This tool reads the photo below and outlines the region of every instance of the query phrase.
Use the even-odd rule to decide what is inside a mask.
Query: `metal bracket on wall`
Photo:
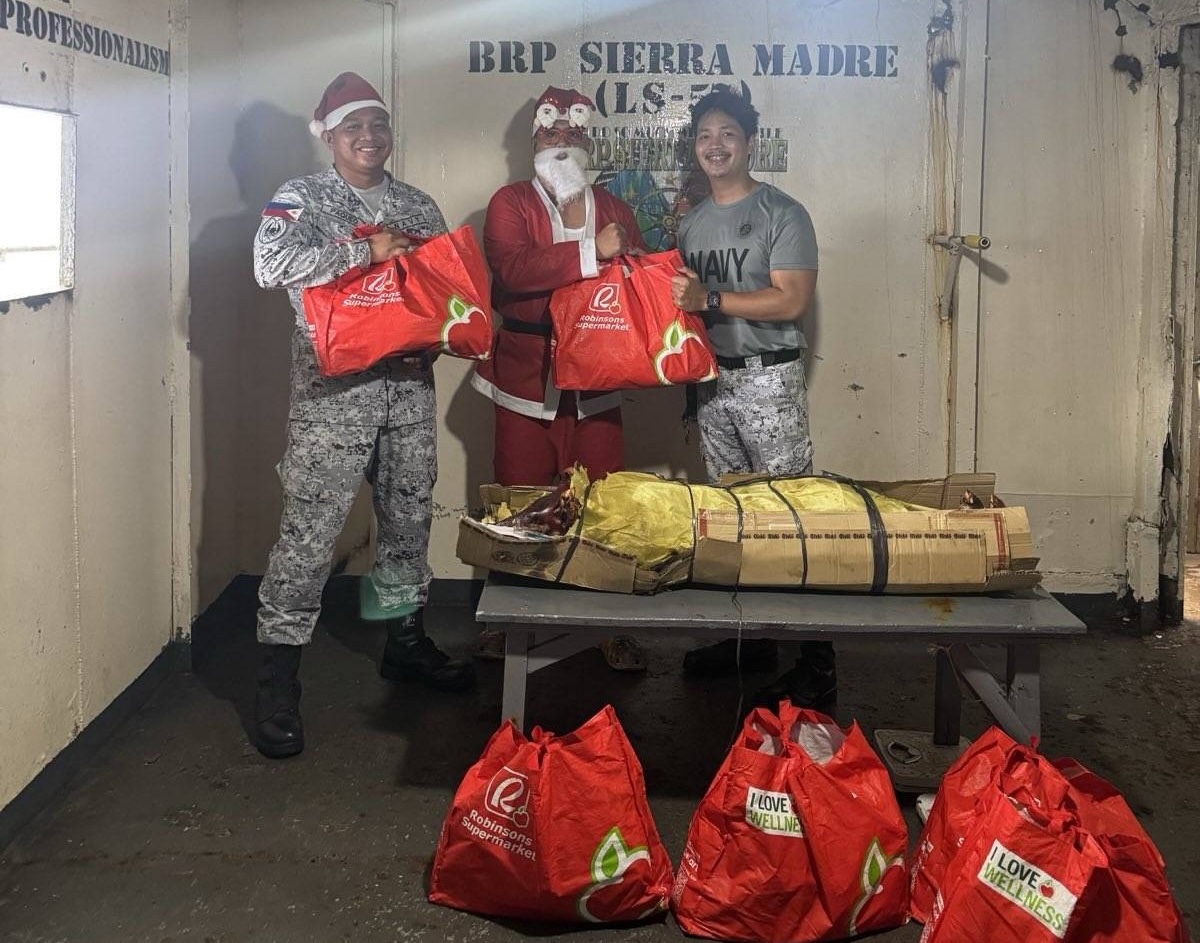
[[[930,236],[930,244],[945,249],[949,254],[950,259],[942,291],[938,299],[938,312],[940,320],[947,321],[951,319],[953,311],[954,287],[956,282],[959,264],[964,250],[984,251],[992,245],[988,236],[977,234],[953,235],[938,235]]]

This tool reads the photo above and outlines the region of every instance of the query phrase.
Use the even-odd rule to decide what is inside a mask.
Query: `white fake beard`
[[[578,198],[588,186],[586,171],[588,160],[588,152],[583,148],[575,147],[544,149],[534,155],[534,168],[537,177],[548,190],[560,208]]]

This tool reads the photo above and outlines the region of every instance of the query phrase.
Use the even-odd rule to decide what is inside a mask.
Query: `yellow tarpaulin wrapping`
[[[689,484],[644,473],[616,472],[588,486],[586,474],[577,468],[572,477],[572,490],[584,506],[581,534],[617,551],[636,556],[639,566],[654,567],[673,556],[693,550],[695,525],[701,510],[758,511],[863,511],[864,501],[851,485],[833,479],[817,478],[785,478],[747,482],[728,488]],[[915,510],[919,507],[869,491],[881,512]]]

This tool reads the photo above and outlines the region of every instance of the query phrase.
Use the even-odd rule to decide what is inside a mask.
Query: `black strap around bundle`
[[[852,488],[864,502],[869,524],[872,544],[873,572],[871,594],[878,595],[884,592],[888,584],[889,552],[886,530],[878,506],[868,491],[860,484],[854,480],[837,475],[827,473],[829,478],[840,482]]]
[[[506,318],[502,321],[501,329],[515,333],[547,337],[552,335],[552,326],[547,323],[528,322],[515,319]]]

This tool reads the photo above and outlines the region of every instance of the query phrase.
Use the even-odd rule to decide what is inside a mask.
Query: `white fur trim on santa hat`
[[[314,119],[309,124],[309,130],[314,136],[319,137],[327,130],[332,130],[353,112],[359,109],[371,107],[377,107],[386,110],[384,103],[379,100],[359,100],[347,103],[329,112],[322,121]]]

